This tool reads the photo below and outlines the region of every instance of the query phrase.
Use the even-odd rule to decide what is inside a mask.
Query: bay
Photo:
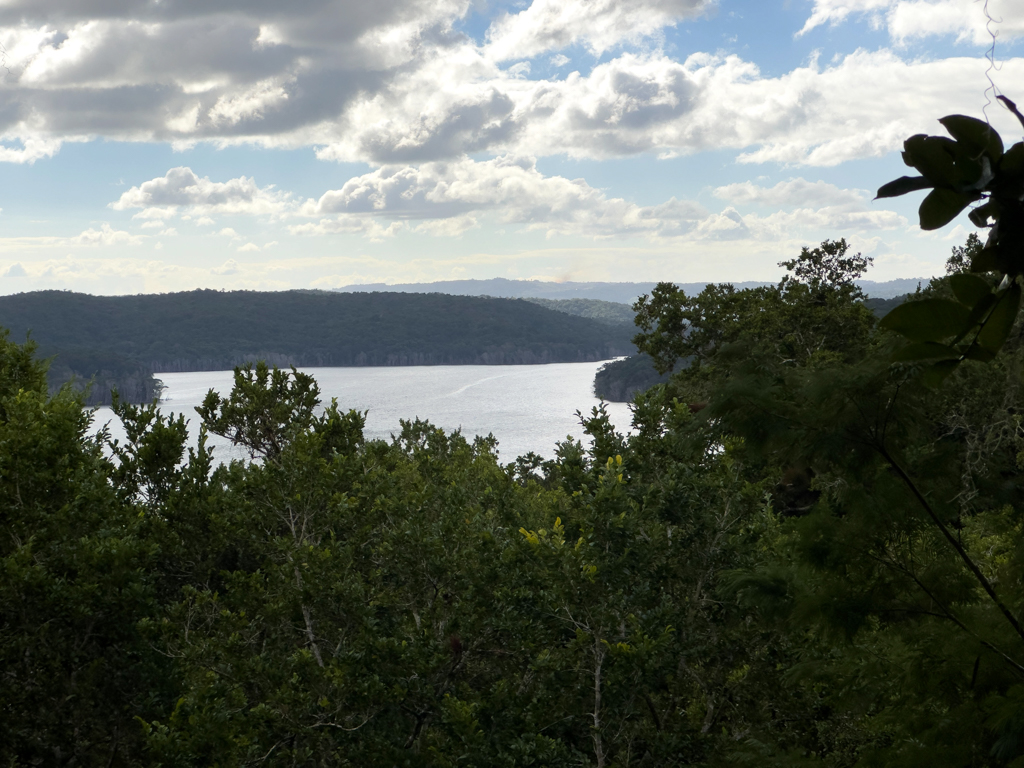
[[[389,439],[400,430],[399,419],[421,418],[450,432],[458,429],[470,440],[477,435],[494,434],[501,460],[506,463],[530,451],[551,459],[559,440],[585,438],[576,411],[587,414],[600,402],[593,394],[594,374],[605,362],[538,365],[491,366],[442,366],[309,368],[300,370],[316,378],[324,404],[336,397],[340,408],[367,411],[365,435],[371,439]],[[190,444],[196,446],[200,418],[195,410],[211,388],[227,397],[233,382],[232,370],[157,374],[166,387],[158,407],[162,413],[183,414],[189,422]],[[106,424],[112,437],[124,440],[124,430],[110,408],[97,408],[93,420],[97,428]],[[221,461],[247,457],[243,450],[214,435],[210,437],[216,459]],[[606,403],[611,422],[622,432],[629,429],[632,416],[626,403]]]

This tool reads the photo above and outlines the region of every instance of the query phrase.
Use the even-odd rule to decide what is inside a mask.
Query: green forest
[[[522,364],[595,361],[632,353],[632,326],[615,325],[521,300],[435,294],[221,291],[199,290],[184,293],[126,296],[96,296],[58,291],[45,291],[0,297],[0,323],[19,341],[30,333],[42,356],[51,357],[50,382],[53,389],[75,376],[80,382],[95,381],[89,396],[90,404],[109,404],[111,388],[117,388],[122,398],[133,403],[149,402],[159,390],[152,373],[227,369],[259,358],[280,366],[350,366],[476,364]]]
[[[501,465],[492,438],[465,438],[410,419],[390,442],[364,438],[362,414],[323,402],[311,376],[258,363],[238,367],[230,395],[209,394],[199,411],[205,434],[224,435],[247,450],[251,460],[217,464],[205,441],[188,450],[186,422],[147,405],[115,403],[128,437],[90,436],[81,393],[68,386],[52,395],[33,345],[0,344],[0,763],[15,766],[690,766],[1024,766],[1024,332],[1019,314],[1024,257],[1024,143],[1004,152],[985,123],[945,120],[954,140],[909,139],[905,160],[923,173],[882,187],[880,194],[932,188],[921,209],[921,226],[935,230],[985,195],[977,224],[998,223],[985,245],[975,235],[952,251],[945,276],[877,320],[854,282],[871,263],[839,239],[794,254],[781,285],[746,292],[715,285],[693,297],[664,282],[637,303],[638,345],[670,379],[635,398],[632,433],[618,434],[600,408],[583,417],[587,442],[564,441],[550,461],[531,454]],[[979,153],[987,159],[983,182],[967,173]]]

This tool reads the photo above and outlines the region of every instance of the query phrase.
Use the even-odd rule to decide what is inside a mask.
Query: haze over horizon
[[[0,8],[0,295],[53,287],[106,295],[201,288],[274,290],[473,279],[616,282],[774,281],[802,246],[841,236],[876,262],[866,277],[877,282],[939,274],[951,248],[971,232],[965,216],[937,232],[922,233],[915,223],[921,195],[871,202],[876,187],[906,172],[898,151],[914,132],[942,133],[936,118],[954,112],[983,117],[989,37],[982,3],[971,0],[438,0],[392,0],[369,5],[348,0],[304,0],[286,5],[230,0],[200,4],[179,0],[6,0]],[[997,34],[995,82],[1011,99],[1024,100],[1012,87],[1024,79],[1024,3],[989,0]],[[1019,140],[1020,125],[994,103],[986,112],[1008,142]]]

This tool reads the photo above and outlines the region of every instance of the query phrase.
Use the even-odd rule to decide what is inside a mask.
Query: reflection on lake
[[[550,459],[554,454],[555,444],[569,435],[581,440],[584,436],[575,413],[578,409],[586,414],[599,402],[592,390],[594,375],[603,362],[520,366],[448,366],[340,368],[317,368],[301,369],[317,379],[324,403],[336,397],[340,408],[367,411],[365,435],[369,438],[388,438],[399,430],[399,420],[419,417],[450,432],[458,428],[469,439],[476,435],[493,434],[499,442],[498,449],[503,462],[532,451]],[[194,410],[211,388],[226,396],[230,391],[234,374],[230,371],[156,374],[166,386],[160,405],[161,412],[184,414],[190,423],[191,444],[195,446],[199,417]],[[612,403],[606,405],[610,418],[619,430],[627,430],[632,419],[627,404]],[[210,437],[217,459],[242,458],[245,453],[220,438]],[[96,424],[109,423],[112,436],[123,439],[124,432],[109,408],[99,408],[96,413]]]

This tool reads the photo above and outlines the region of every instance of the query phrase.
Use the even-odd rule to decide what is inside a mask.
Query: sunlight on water
[[[367,411],[366,437],[388,439],[399,430],[399,420],[419,417],[449,431],[460,429],[467,438],[490,433],[498,439],[500,459],[506,462],[531,451],[548,458],[553,457],[556,443],[569,437],[585,438],[575,411],[587,414],[599,402],[592,392],[594,376],[603,362],[521,366],[448,366],[343,368],[312,368],[303,370],[317,379],[324,403],[335,397],[341,408]],[[226,396],[230,391],[233,376],[231,371],[156,374],[167,386],[160,404],[161,412],[184,414],[190,425],[191,444],[195,446],[199,417],[194,410],[211,388]],[[629,428],[631,417],[627,404],[611,403],[606,405],[612,422],[621,431]],[[108,424],[112,437],[123,439],[125,432],[108,407],[96,411],[96,425]],[[215,436],[210,441],[219,460],[245,457],[244,452]]]

